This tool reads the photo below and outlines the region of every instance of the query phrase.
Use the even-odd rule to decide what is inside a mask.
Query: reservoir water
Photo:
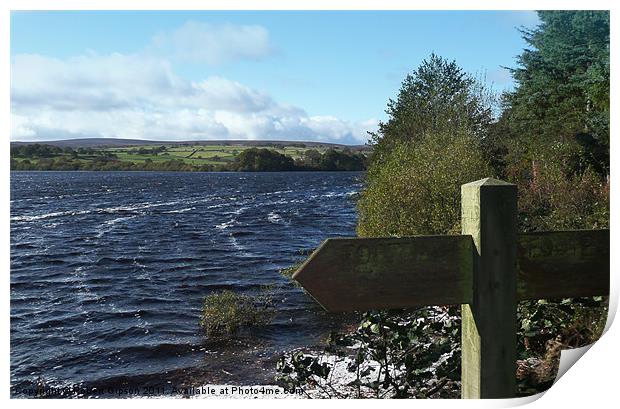
[[[105,397],[110,387],[141,387],[179,384],[230,383],[247,385],[271,382],[276,360],[282,352],[305,346],[318,345],[331,329],[336,329],[344,318],[324,313],[312,299],[278,272],[300,258],[300,253],[315,248],[324,238],[355,235],[355,195],[362,188],[361,172],[223,173],[87,172],[11,172],[10,271],[10,359],[11,395],[20,398],[28,388],[84,386],[93,395]],[[240,332],[239,336],[226,342],[211,342],[202,334],[199,322],[204,296],[227,288],[247,295],[262,292],[267,285],[278,312],[270,324]]]

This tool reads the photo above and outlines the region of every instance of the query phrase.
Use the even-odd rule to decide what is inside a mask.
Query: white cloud
[[[34,107],[58,110],[103,110],[133,107],[156,96],[165,100],[191,94],[190,84],[177,77],[172,71],[171,65],[167,61],[143,55],[125,55],[119,54],[101,55],[91,54],[84,56],[73,57],[65,60],[40,56],[35,54],[24,54],[15,56],[12,61],[11,98],[14,107]]]
[[[317,140],[347,143],[364,143],[367,139],[366,131],[375,129],[377,121],[372,120],[356,123],[329,116],[310,116],[301,108],[279,103],[265,93],[228,79],[214,76],[196,82],[183,79],[176,74],[168,61],[149,54],[114,54],[104,55],[90,54],[64,59],[53,58],[32,54],[17,55],[11,61],[12,139],[29,141],[85,137],[109,137],[166,140],[230,139],[266,139]]]
[[[217,65],[239,60],[259,60],[272,54],[275,50],[270,41],[268,30],[261,26],[255,25],[242,25],[224,24],[218,25],[189,21],[174,31],[157,34],[153,39],[150,49],[182,60],[197,62],[202,62],[213,65]]]

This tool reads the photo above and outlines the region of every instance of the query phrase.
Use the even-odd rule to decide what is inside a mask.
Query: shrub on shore
[[[360,237],[399,236],[422,234],[460,234],[460,185],[489,176],[492,171],[480,151],[478,142],[470,135],[444,135],[435,133],[427,136],[417,143],[407,142],[398,142],[387,157],[378,165],[372,165],[369,170],[366,185],[357,204],[359,217],[357,231]]]

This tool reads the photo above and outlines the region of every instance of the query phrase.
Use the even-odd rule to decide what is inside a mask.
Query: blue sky
[[[127,12],[103,11],[75,12],[13,12],[11,16],[12,114],[12,140],[43,140],[84,137],[118,137],[171,140],[214,139],[301,139],[363,144],[366,131],[375,129],[377,121],[385,119],[384,111],[388,98],[395,96],[403,78],[433,52],[455,61],[468,72],[483,77],[498,92],[512,87],[512,80],[503,66],[515,66],[515,57],[526,47],[517,28],[535,26],[538,21],[534,11],[334,11],[291,12],[143,11]]]

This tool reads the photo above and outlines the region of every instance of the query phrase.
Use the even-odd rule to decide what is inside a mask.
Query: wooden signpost
[[[448,236],[422,236],[398,238],[347,238],[327,239],[292,276],[328,311],[360,311],[374,309],[392,309],[431,305],[462,304],[462,398],[514,398],[516,390],[516,305],[519,300],[605,295],[609,294],[609,230],[562,231],[517,234],[517,186],[488,178],[461,186],[462,206],[462,235]]]

